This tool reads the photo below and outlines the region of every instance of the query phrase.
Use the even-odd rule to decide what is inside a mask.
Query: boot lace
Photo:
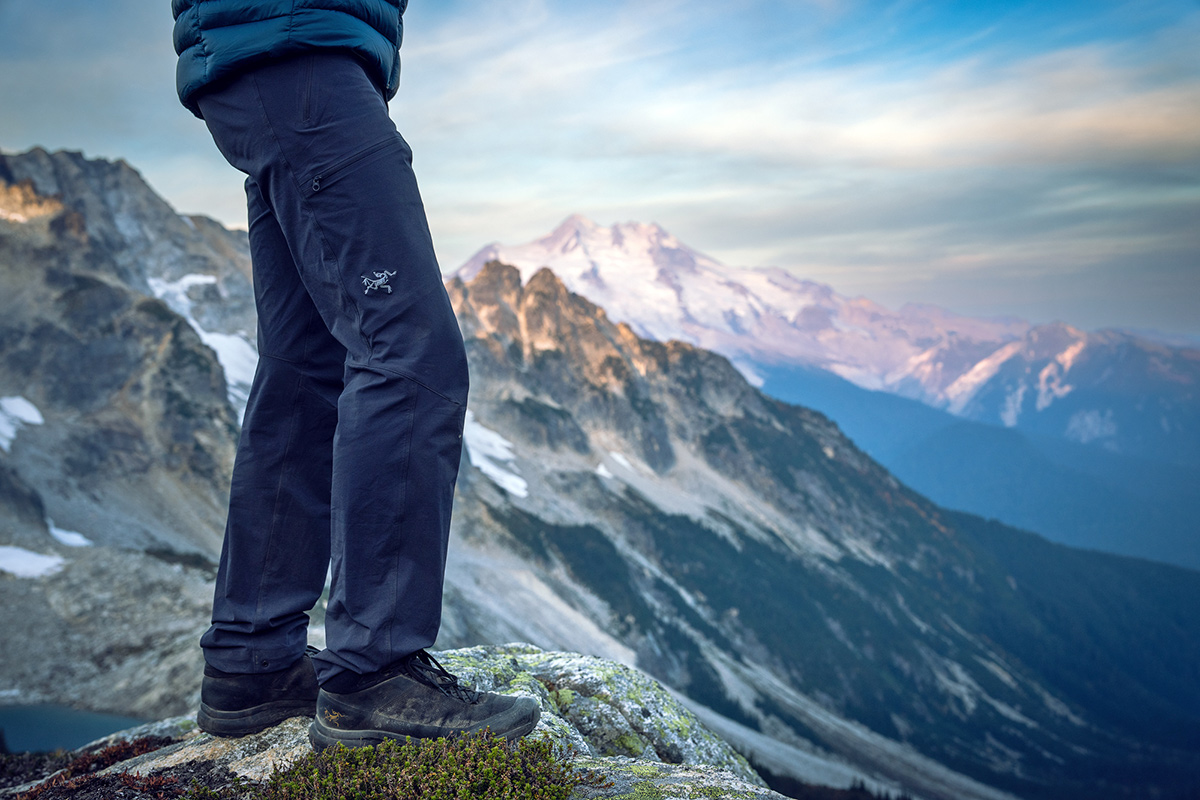
[[[419,650],[408,658],[406,666],[409,675],[415,679],[436,689],[447,696],[468,703],[475,703],[480,699],[481,693],[461,685],[457,677],[449,672],[425,650]]]

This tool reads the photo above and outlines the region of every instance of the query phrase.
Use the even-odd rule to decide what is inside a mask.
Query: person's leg
[[[409,736],[447,736],[488,728],[495,734],[516,738],[533,730],[539,715],[536,701],[470,691],[425,653],[437,635],[451,505],[460,457],[468,378],[463,342],[437,266],[406,144],[395,130],[382,97],[353,56],[325,53],[261,68],[201,100],[200,106],[219,146],[230,162],[253,177],[278,222],[306,289],[328,329],[347,351],[333,444],[330,519],[333,582],[326,617],[327,649],[313,659],[322,685],[309,738],[318,749],[339,743],[354,747]]]
[[[258,323],[259,362],[248,400],[234,468],[225,538],[216,584],[211,627],[201,639],[208,665],[233,674],[271,672],[290,666],[305,653],[308,616],[323,589],[330,557],[330,499],[333,441],[337,420],[337,402],[341,393],[345,350],[329,333],[304,287],[281,229],[254,179],[246,180],[250,242]]]
[[[306,654],[307,614],[321,593],[329,561],[330,498],[332,442],[337,419],[336,405],[341,392],[345,350],[329,333],[302,284],[280,228],[254,181],[247,179],[249,231],[258,318],[259,363],[248,402],[235,463],[226,532],[214,595],[212,625],[202,638],[206,661],[198,720],[201,729],[220,736],[240,736],[259,731],[289,717],[314,714],[318,689],[310,652]]]
[[[314,659],[322,683],[343,672],[373,673],[433,643],[440,620],[442,582],[452,499],[459,459],[468,379],[463,344],[434,255],[406,144],[396,131],[381,96],[353,56],[320,54],[264,67],[199,101],[221,152],[255,180],[279,224],[308,293],[327,327],[347,351],[332,454],[331,517],[332,585],[326,620],[328,649]]]

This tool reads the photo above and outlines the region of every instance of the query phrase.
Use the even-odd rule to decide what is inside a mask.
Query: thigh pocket
[[[346,157],[315,171],[311,177],[305,190],[307,196],[312,197],[381,158],[400,152],[408,163],[411,164],[411,151],[399,133],[391,133],[386,137],[366,146]]]

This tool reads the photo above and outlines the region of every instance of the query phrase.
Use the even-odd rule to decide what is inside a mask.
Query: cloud
[[[639,3],[448,0],[413,4],[407,16],[401,93],[392,104],[393,116],[410,143],[443,266],[451,269],[488,241],[523,241],[542,234],[568,214],[581,211],[604,223],[629,219],[660,222],[689,243],[733,264],[774,264],[889,302],[966,292],[972,280],[1027,290],[1100,276],[1111,286],[1118,271],[1157,270],[1147,286],[1175,284],[1200,303],[1179,271],[1200,248],[1192,221],[1200,215],[1200,69],[1194,54],[1200,14],[1164,4],[1074,6],[1064,11],[1041,5],[1009,9],[848,0],[826,2],[649,0]],[[8,109],[0,122],[0,146],[61,145],[130,160],[179,207],[244,225],[240,180],[215,151],[204,130],[174,100],[168,14],[139,0],[118,0],[68,21],[63,37],[52,36],[66,0],[4,5],[0,0],[0,102]]]

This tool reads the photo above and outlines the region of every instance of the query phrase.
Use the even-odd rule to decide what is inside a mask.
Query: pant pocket
[[[328,166],[315,170],[307,185],[305,192],[308,197],[312,197],[333,185],[339,180],[373,161],[394,151],[402,151],[411,163],[411,154],[406,143],[399,133],[393,133]]]

